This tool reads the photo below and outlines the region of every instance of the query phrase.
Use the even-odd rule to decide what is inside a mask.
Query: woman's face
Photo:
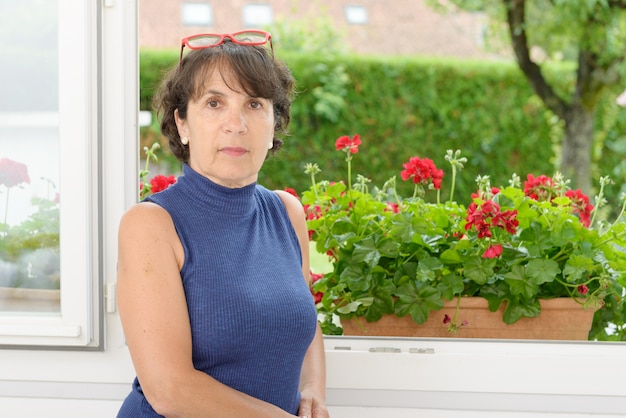
[[[231,188],[243,187],[257,181],[259,171],[272,145],[274,133],[274,121],[273,102],[268,99],[249,97],[240,86],[231,70],[225,68],[220,71],[216,69],[203,84],[199,99],[188,102],[187,119],[181,119],[175,110],[175,117],[180,137],[187,137],[189,141],[189,164],[192,169],[220,185]],[[238,91],[233,91],[228,85],[232,86]]]

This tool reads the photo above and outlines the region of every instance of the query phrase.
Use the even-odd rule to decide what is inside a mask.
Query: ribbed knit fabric
[[[172,218],[185,252],[185,261],[181,273],[190,316],[193,345],[193,362],[196,368],[231,387],[278,406],[296,416],[300,397],[298,388],[303,357],[315,333],[316,313],[312,298],[301,272],[301,255],[298,240],[282,201],[277,194],[255,184],[237,189],[229,189],[216,184],[184,165],[183,174],[175,184],[147,199],[165,208]],[[143,396],[139,382],[135,381],[132,391],[118,414],[119,418],[144,417],[158,417]]]

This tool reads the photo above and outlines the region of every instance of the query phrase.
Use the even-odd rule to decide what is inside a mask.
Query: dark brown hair
[[[276,151],[282,147],[283,143],[281,136],[287,135],[287,130],[290,120],[290,107],[294,92],[295,82],[291,73],[286,65],[273,57],[273,53],[264,46],[239,45],[226,40],[225,42],[215,47],[193,50],[186,55],[180,64],[167,74],[155,94],[154,107],[161,120],[161,132],[168,138],[171,151],[180,161],[187,163],[189,159],[189,148],[181,143],[174,117],[174,112],[177,108],[180,119],[186,119],[188,103],[201,95],[203,84],[208,76],[215,70],[223,74],[226,69],[231,70],[240,86],[228,86],[235,90],[241,88],[252,97],[268,99],[273,103],[275,125],[272,152]]]

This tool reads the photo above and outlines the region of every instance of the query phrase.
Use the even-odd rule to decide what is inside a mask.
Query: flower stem
[[[351,163],[352,157],[348,150],[347,158],[346,158],[348,169],[348,177],[347,175],[348,183],[348,190],[350,190],[352,189],[351,182]]]
[[[612,241],[616,238],[620,238],[626,235],[626,231],[623,231],[621,232],[613,235],[615,236],[611,237],[599,242],[594,245],[594,248],[598,248],[599,246],[603,245]]]
[[[4,225],[7,225],[8,214],[9,202],[9,190],[10,190],[7,186],[6,189],[6,195],[5,212],[4,221]]]
[[[605,185],[607,180],[604,179],[606,178],[601,178],[600,185],[600,189],[597,196],[595,198],[595,205],[592,211],[592,216],[591,220],[589,224],[589,228],[593,226],[598,212],[603,200],[604,190]]]
[[[619,214],[615,220],[612,225],[614,226],[621,218],[623,216],[626,209],[626,197],[624,197],[622,204],[621,210]],[[594,216],[595,218],[595,214],[594,212]]]
[[[449,202],[453,202],[455,187],[456,173],[457,175],[456,165],[454,164],[452,164],[452,177],[450,195]]]
[[[319,198],[317,191],[317,186],[315,178],[315,173],[313,172],[311,172],[311,180],[316,201],[320,199]]]

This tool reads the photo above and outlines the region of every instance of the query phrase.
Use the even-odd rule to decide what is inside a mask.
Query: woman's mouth
[[[236,157],[241,156],[247,153],[247,149],[240,147],[224,147],[220,149],[220,152],[224,153],[224,154],[229,156]]]

